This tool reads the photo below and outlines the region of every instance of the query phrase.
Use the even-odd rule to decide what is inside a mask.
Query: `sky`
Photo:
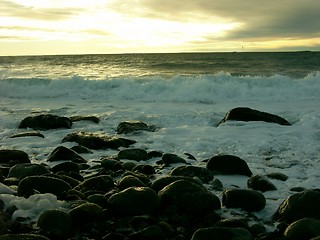
[[[0,0],[0,55],[36,55],[59,54],[88,54],[170,52],[219,52],[242,51],[320,51],[320,0],[314,0],[182,0],[176,1],[168,0],[5,0]]]

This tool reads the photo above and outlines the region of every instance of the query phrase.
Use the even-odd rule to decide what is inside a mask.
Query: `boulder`
[[[44,135],[37,131],[29,131],[27,132],[23,132],[11,135],[10,138],[28,137],[33,136],[44,138]]]
[[[252,173],[247,164],[244,160],[236,156],[230,155],[219,155],[211,158],[207,163],[207,169],[217,174],[234,175],[244,175],[249,177],[253,174]]]
[[[95,116],[71,116],[70,118],[72,122],[83,121],[90,121],[94,123],[99,123],[100,121],[101,120],[97,117]]]
[[[48,157],[47,161],[51,162],[55,161],[68,160],[79,163],[86,163],[87,161],[74,151],[66,147],[62,146],[59,146],[53,150]]]
[[[28,176],[34,176],[41,175],[49,173],[49,171],[45,166],[38,164],[26,163],[24,164],[18,164],[10,168],[8,175],[8,177],[11,177],[16,178],[20,180]]]
[[[228,189],[223,192],[222,199],[222,203],[225,207],[230,208],[240,208],[246,211],[250,212],[255,211],[259,211],[265,208],[266,204],[266,200],[263,194],[260,192],[254,190],[242,189]]]
[[[37,225],[40,229],[43,234],[51,238],[58,239],[68,239],[72,234],[72,221],[70,215],[66,212],[65,212],[58,210],[47,210],[42,213],[37,221]]]
[[[265,112],[263,112],[246,107],[238,107],[229,111],[224,117],[218,124],[218,126],[223,123],[230,120],[235,121],[244,121],[248,122],[249,121],[261,121],[275,123],[282,125],[290,126],[291,125],[288,121],[281,117],[276,115]]]
[[[60,172],[71,173],[69,172],[79,173],[79,165],[76,163],[72,162],[68,161],[70,162],[63,162],[56,165],[51,168],[51,171],[54,173]]]
[[[153,166],[146,164],[141,164],[134,166],[132,169],[133,172],[138,172],[149,176],[155,174],[156,172],[155,168]]]
[[[320,204],[318,204],[320,201],[320,190],[304,190],[304,191],[294,194],[285,199],[278,208],[276,212],[273,216],[274,219],[280,221],[284,221],[288,223],[291,223],[302,218],[311,218],[320,219]]]
[[[206,168],[195,166],[179,166],[175,168],[169,173],[169,175],[174,176],[179,176],[196,177],[200,179],[203,183],[207,183],[211,181],[214,177],[212,171],[211,171]]]
[[[253,236],[251,235],[249,231],[243,228],[231,228],[215,227],[212,227],[208,228],[202,228],[197,230],[193,235],[191,239],[192,240],[242,240],[253,240]]]
[[[27,163],[31,163],[28,154],[23,151],[19,150],[3,149],[1,149],[0,152],[0,164],[3,164],[11,166],[18,164]]]
[[[152,132],[156,130],[156,127],[152,125],[148,125],[145,123],[141,121],[126,121],[119,123],[119,125],[117,127],[117,133],[120,134],[125,134],[134,132],[139,131],[150,131]]]
[[[57,196],[58,198],[62,196],[64,192],[67,192],[71,187],[69,184],[62,180],[57,178],[46,176],[28,176],[21,180],[18,186],[18,196],[28,197],[32,195],[36,192],[43,193],[51,193]]]
[[[203,186],[201,182],[195,179],[190,177],[180,176],[165,176],[158,179],[157,179],[152,183],[151,188],[158,192],[165,187],[170,184],[179,180],[183,180],[188,181],[192,183],[197,184],[201,186]]]
[[[166,153],[162,155],[162,164],[167,165],[178,163],[182,163],[186,164],[187,163],[185,159],[182,158],[175,154],[167,153]]]
[[[286,181],[288,178],[289,177],[285,174],[278,172],[274,172],[266,174],[266,177],[273,179],[279,180],[282,181]]]
[[[153,212],[158,208],[160,200],[156,192],[148,187],[130,187],[120,192],[113,194],[108,201],[113,212],[118,214],[127,216],[149,214]]]
[[[147,187],[147,185],[140,180],[140,179],[136,177],[131,175],[127,175],[120,179],[119,184],[118,182],[118,187],[123,190],[128,188],[131,187]]]
[[[115,137],[116,136],[109,136],[104,134],[96,133],[79,132],[75,132],[70,134],[63,138],[62,142],[77,142],[77,143],[86,147],[90,149],[106,149],[110,148],[113,149],[117,149],[120,147],[124,147],[126,148],[135,143],[136,143],[136,141],[128,139]]]
[[[254,190],[257,190],[263,192],[277,190],[276,186],[269,180],[265,177],[258,175],[254,176],[253,176],[248,179],[247,184],[248,188],[250,188]]]
[[[30,128],[38,130],[45,130],[61,128],[66,128],[70,129],[72,125],[72,123],[71,119],[67,117],[63,117],[55,115],[49,114],[42,114],[40,115],[27,117],[20,122],[19,128]]]
[[[80,190],[83,193],[94,190],[94,191],[98,191],[105,192],[105,193],[109,191],[114,187],[114,183],[112,178],[108,175],[101,175],[97,176],[91,177],[85,180],[79,185],[76,188],[76,190]]]
[[[144,161],[149,159],[149,157],[148,153],[144,149],[134,148],[130,148],[128,149],[123,149],[119,151],[118,156],[119,159],[125,159],[139,161]]]
[[[296,221],[289,225],[286,229],[284,233],[284,236],[286,240],[309,240],[316,237],[320,236],[320,220],[312,218],[303,218],[301,219]]]
[[[92,203],[85,202],[85,203],[79,205],[73,208],[69,211],[69,214],[72,220],[73,225],[78,228],[86,226],[91,225],[96,222],[101,222],[101,221],[103,217],[103,210],[99,205]]]
[[[161,202],[161,208],[168,213],[173,214],[183,214],[200,216],[204,214],[210,214],[215,210],[220,209],[221,206],[219,198],[217,196],[210,192],[203,186],[196,184],[183,180],[178,180],[168,185],[158,192]]]

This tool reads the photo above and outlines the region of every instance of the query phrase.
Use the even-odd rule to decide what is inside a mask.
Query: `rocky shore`
[[[133,147],[136,142],[133,138],[142,131],[157,132],[157,127],[138,121],[119,122],[116,136],[111,136],[93,132],[72,132],[61,139],[61,143],[72,142],[77,145],[71,148],[58,145],[47,157],[48,164],[38,164],[31,161],[29,155],[23,151],[15,149],[0,149],[0,156],[0,240],[13,239],[91,239],[117,240],[128,239],[154,240],[159,239],[190,239],[194,240],[225,239],[238,240],[255,239],[259,240],[284,239],[292,240],[299,239],[320,239],[320,189],[306,189],[300,188],[290,189],[294,193],[283,201],[270,219],[259,218],[254,214],[267,208],[265,193],[278,190],[272,181],[286,181],[288,176],[280,172],[274,172],[263,175],[258,175],[250,169],[245,160],[233,155],[217,155],[200,161],[187,152],[184,156],[153,150],[149,150]],[[49,114],[31,116],[22,120],[19,128],[29,128],[24,132],[11,136],[12,138],[27,137],[36,137],[45,138],[44,132],[50,129],[71,128],[74,121],[90,121],[94,124],[99,124],[99,119],[92,116],[63,117]],[[237,108],[231,110],[220,122],[218,127],[222,127],[225,121],[265,121],[290,127],[290,123],[279,116],[247,108]],[[114,156],[102,157],[97,165],[91,167],[88,161],[92,152],[104,149],[115,149],[118,153]],[[242,176],[247,178],[247,187],[226,187],[221,177]],[[18,215],[19,211],[35,204],[42,210],[33,211],[33,215]],[[25,204],[18,204],[11,196],[17,197]],[[83,174],[87,170],[91,171],[90,177]],[[53,162],[57,163],[52,167],[48,166]]]

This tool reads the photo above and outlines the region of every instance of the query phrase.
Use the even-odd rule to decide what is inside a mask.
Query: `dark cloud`
[[[41,8],[31,7],[19,4],[9,1],[3,0],[0,6],[1,16],[14,17],[41,20],[50,20],[48,21],[63,20],[69,18],[72,16],[76,15],[83,10],[79,8]]]

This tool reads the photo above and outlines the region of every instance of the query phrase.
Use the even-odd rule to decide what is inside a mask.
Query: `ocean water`
[[[265,209],[255,214],[260,219],[267,221],[282,201],[293,193],[290,189],[294,187],[319,188],[320,178],[320,52],[258,53],[238,53],[141,54],[95,55],[0,57],[0,149],[19,149],[27,152],[34,163],[55,164],[46,162],[49,153],[60,144],[71,148],[75,143],[60,143],[64,136],[75,131],[100,132],[115,136],[117,126],[121,121],[140,120],[157,127],[157,132],[145,132],[124,136],[138,141],[133,147],[176,154],[184,158],[193,165],[205,166],[203,160],[219,154],[229,154],[239,156],[247,162],[254,175],[280,171],[290,177],[286,182],[271,180],[279,190],[265,193],[267,204]],[[13,134],[24,131],[18,128],[20,121],[26,117],[42,113],[50,113],[63,116],[86,115],[98,116],[101,120],[99,124],[83,121],[75,122],[71,129],[63,129],[43,131],[45,138],[30,137],[18,138],[8,138]],[[217,124],[229,110],[239,106],[252,108],[276,114],[288,120],[293,126],[281,126],[273,123],[255,122],[228,122],[216,127]],[[246,188],[247,176],[218,176],[226,189],[235,185]],[[117,150],[96,150],[92,155],[82,155],[92,165],[98,165],[100,157],[117,155]],[[18,197],[2,197],[8,205],[13,201],[25,201]],[[31,205],[27,212],[22,211],[20,215],[34,215],[35,207]],[[196,156],[197,161],[187,159],[185,152]],[[168,168],[158,172],[158,177],[171,170]],[[147,162],[153,166],[158,159],[152,159]],[[0,186],[1,193],[5,193],[6,189]],[[58,204],[44,205],[49,207],[62,205]],[[53,199],[46,195],[38,198]],[[215,192],[220,198],[222,192]]]

